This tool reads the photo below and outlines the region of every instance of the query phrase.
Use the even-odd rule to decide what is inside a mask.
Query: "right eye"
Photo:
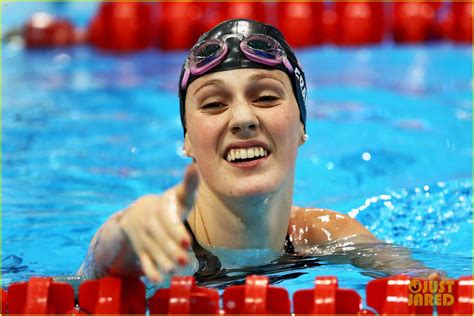
[[[269,103],[278,100],[279,98],[275,96],[269,95],[265,95],[260,97],[256,100],[256,102],[261,103]]]
[[[211,102],[209,103],[204,104],[201,108],[204,109],[216,109],[220,108],[224,106],[225,105],[219,102]]]

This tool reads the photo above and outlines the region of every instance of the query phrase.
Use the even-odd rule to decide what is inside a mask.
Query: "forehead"
[[[221,85],[232,88],[233,87],[237,88],[238,86],[250,84],[259,81],[259,80],[270,79],[280,82],[284,86],[291,91],[292,87],[290,80],[287,74],[279,69],[271,70],[252,68],[245,68],[241,69],[230,70],[207,74],[197,79],[190,84],[188,88],[188,95],[192,95],[193,92],[210,83],[218,81]]]

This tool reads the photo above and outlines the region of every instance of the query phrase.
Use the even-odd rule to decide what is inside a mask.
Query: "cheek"
[[[211,151],[214,152],[218,149],[219,140],[222,130],[222,124],[220,118],[200,115],[195,115],[191,114],[187,116],[187,128],[192,149],[194,156],[198,159],[205,154],[208,158]]]
[[[296,149],[298,145],[299,131],[299,112],[293,110],[288,108],[281,108],[276,110],[271,117],[267,121],[271,128],[271,132],[274,136],[275,141],[280,141],[289,145],[295,145]]]
[[[300,125],[299,112],[288,109],[280,109],[274,113],[273,117],[269,120],[267,122],[272,139],[276,146],[276,150],[275,154],[279,161],[281,161],[286,171],[287,170],[293,170],[296,162],[297,153],[299,145],[300,133]]]

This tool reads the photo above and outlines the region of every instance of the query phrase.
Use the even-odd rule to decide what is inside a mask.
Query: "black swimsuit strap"
[[[185,220],[184,223],[185,227],[192,238],[192,249],[194,252],[199,263],[198,271],[193,275],[198,278],[200,277],[213,276],[221,270],[221,263],[218,257],[213,254],[209,251],[202,247],[197,240],[187,220]]]
[[[291,239],[289,235],[290,234],[287,234],[285,239],[284,250],[286,254],[295,254],[296,252],[293,244],[292,243]]]
[[[199,267],[197,273],[196,271],[195,276],[215,276],[221,269],[221,263],[218,257],[213,254],[209,251],[201,246],[197,240],[195,235],[186,219],[184,222],[185,227],[192,238],[192,248],[194,252],[199,263]],[[287,234],[285,239],[284,250],[286,254],[294,254],[295,250],[290,238],[288,234]]]
[[[287,234],[284,249],[286,253],[267,264],[254,267],[230,268],[231,269],[222,268],[219,258],[206,249],[201,246],[197,240],[188,222],[184,222],[185,227],[192,238],[192,248],[199,263],[198,271],[194,275],[197,284],[200,285],[222,289],[230,285],[245,284],[245,277],[252,274],[264,275],[268,275],[272,284],[288,279],[294,279],[306,273],[297,271],[297,269],[311,267],[320,265],[319,260],[306,257],[296,256],[295,250],[290,238]]]

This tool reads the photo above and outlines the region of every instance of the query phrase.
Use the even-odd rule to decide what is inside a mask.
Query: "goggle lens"
[[[278,52],[283,49],[279,49],[278,43],[272,38],[264,35],[253,35],[245,40],[245,46],[250,49],[252,53],[260,57],[268,59],[277,60]]]
[[[287,58],[284,50],[276,40],[269,36],[262,34],[256,34],[243,39],[240,44],[240,49],[248,59],[259,63],[274,66],[282,62],[291,74],[294,70]],[[196,75],[200,75],[208,71],[220,63],[224,59],[228,49],[226,42],[220,40],[212,39],[197,44],[192,50],[187,62],[187,67],[181,85],[183,89],[186,87],[190,74]]]
[[[275,49],[273,47],[270,43],[261,39],[254,39],[246,42],[246,46],[252,50],[252,53],[264,58],[271,59],[276,59]]]
[[[210,44],[203,45],[196,50],[195,52],[195,56],[200,59],[211,57],[212,55],[216,54],[220,51],[221,47],[222,46],[217,43],[208,43]]]
[[[194,61],[196,69],[197,68],[203,67],[209,64],[213,61],[220,56],[220,54],[223,50],[223,44],[216,42],[207,42],[209,43],[204,43],[196,48],[193,52],[194,56]]]
[[[261,50],[263,51],[272,49],[273,47],[270,42],[257,38],[259,39],[252,39],[247,41],[247,45],[252,48],[255,49]]]

